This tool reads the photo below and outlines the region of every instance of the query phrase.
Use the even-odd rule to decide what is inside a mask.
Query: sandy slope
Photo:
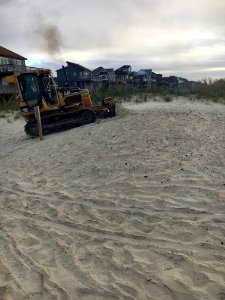
[[[0,181],[0,298],[5,300],[36,299],[157,299],[164,300],[225,299],[225,106],[210,104],[194,104],[175,101],[171,103],[150,103],[137,106],[127,105],[128,110],[123,109],[118,117],[64,132],[48,136],[42,142],[26,138],[23,132],[23,120],[18,120],[8,124],[5,119],[0,121],[1,164]]]

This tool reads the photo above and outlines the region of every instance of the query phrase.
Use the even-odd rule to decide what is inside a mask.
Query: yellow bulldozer
[[[25,130],[26,134],[32,137],[38,136],[38,126],[34,111],[35,106],[39,106],[43,133],[45,135],[50,133],[68,129],[94,122],[98,117],[114,117],[116,114],[116,102],[113,96],[103,99],[101,105],[93,105],[88,89],[82,89],[68,86],[60,88],[57,86],[49,69],[37,69],[32,71],[12,75],[6,77],[6,81],[10,84],[16,84],[19,96],[18,98],[19,106],[21,112],[26,121]]]

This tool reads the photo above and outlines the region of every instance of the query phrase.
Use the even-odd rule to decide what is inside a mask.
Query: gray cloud
[[[88,67],[95,67],[99,64],[116,68],[125,63],[131,63],[135,69],[143,67],[153,68],[157,70],[173,70],[178,72],[182,69],[199,71],[208,68],[216,67],[223,64],[223,56],[218,49],[225,54],[225,2],[220,0],[188,0],[160,0],[156,1],[150,0],[125,0],[121,1],[107,0],[88,0],[84,1],[60,0],[56,2],[20,0],[0,0],[0,38],[2,45],[29,58],[37,64],[48,61],[54,64],[68,60],[82,63]]]
[[[39,40],[43,46],[43,49],[47,51],[47,53],[51,55],[55,55],[60,54],[61,49],[62,45],[62,41],[61,34],[57,26],[53,24],[43,24],[43,23],[37,27],[34,31],[34,37]]]
[[[0,6],[3,5],[11,5],[14,1],[14,4],[16,0],[0,0]]]

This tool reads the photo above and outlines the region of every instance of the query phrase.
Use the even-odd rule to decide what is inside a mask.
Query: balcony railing
[[[4,65],[0,65],[0,73],[7,73],[18,72],[22,72],[26,71],[26,66],[24,65],[18,65],[10,64],[6,64]]]
[[[40,68],[33,67],[22,65],[6,64],[4,65],[0,65],[0,74],[3,73],[5,74],[17,72],[27,72],[39,69]]]

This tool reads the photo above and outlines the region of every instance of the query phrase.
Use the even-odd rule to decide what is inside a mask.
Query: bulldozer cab
[[[47,73],[33,74],[35,73],[23,73],[18,76],[18,80],[22,96],[22,97],[26,102],[28,107],[31,109],[35,106],[39,106],[41,109],[43,104],[42,100],[44,99],[48,106],[49,105],[58,105],[59,102],[56,89],[51,76]]]
[[[57,91],[52,78],[49,73],[42,73],[38,76],[42,89],[42,93],[45,100],[48,105],[55,105],[59,103],[58,94],[57,96]]]
[[[36,75],[30,73],[26,73],[18,76],[18,80],[22,96],[22,97],[26,102],[29,108],[31,108],[38,105],[40,108],[42,105],[42,96],[41,87],[38,81],[38,79]]]

